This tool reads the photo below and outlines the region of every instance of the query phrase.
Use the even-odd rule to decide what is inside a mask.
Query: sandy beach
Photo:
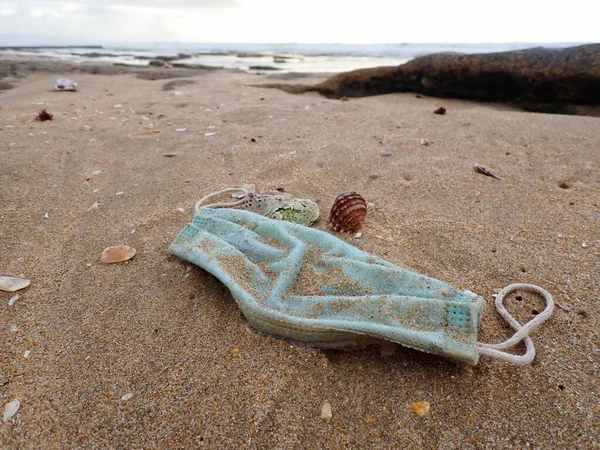
[[[6,305],[14,293],[0,291],[0,407],[17,398],[22,403],[17,416],[0,426],[0,447],[8,449],[298,448],[565,449],[600,447],[600,232],[600,118],[523,112],[510,106],[401,94],[393,94],[340,101],[310,93],[299,95],[259,87],[275,78],[232,71],[145,69],[144,75],[125,68],[94,69],[35,61],[3,72],[12,88],[0,93],[0,275],[23,276],[32,280],[12,307]],[[324,351],[295,345],[251,331],[228,290],[213,276],[167,253],[167,246],[192,218],[194,202],[213,191],[254,182],[260,190],[282,186],[297,197],[318,200],[322,216],[315,225],[378,257],[482,295],[487,300],[479,333],[480,342],[500,342],[512,334],[494,308],[494,292],[513,282],[534,283],[550,291],[558,305],[551,319],[533,334],[537,355],[533,365],[520,367],[483,357],[476,367],[455,364],[438,357],[397,346],[393,355],[383,356],[379,347],[348,351]],[[357,191],[371,203],[362,239],[336,233],[326,223],[334,197],[343,191]],[[523,324],[544,308],[537,295],[520,294],[506,299],[507,308]],[[104,247],[128,244],[138,252],[129,262],[107,265],[98,261]],[[57,77],[67,77],[79,83],[79,92],[52,92]],[[431,403],[430,413],[419,418],[409,406],[418,400]],[[478,162],[503,179],[497,180],[473,171]],[[54,115],[52,122],[33,120],[43,107]],[[333,418],[321,420],[321,406],[329,401]],[[319,78],[302,78],[301,83],[318,82]],[[446,115],[432,114],[443,105]]]

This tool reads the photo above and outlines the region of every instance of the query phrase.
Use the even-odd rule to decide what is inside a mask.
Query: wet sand
[[[162,90],[174,72],[148,81],[124,70],[112,75],[30,63],[36,70],[16,70],[9,81],[15,87],[0,93],[0,274],[32,278],[13,306],[6,306],[13,293],[0,292],[0,333],[1,345],[0,406],[19,398],[22,407],[9,423],[0,425],[0,447],[9,449],[72,448],[437,448],[595,448],[600,445],[599,361],[600,299],[600,125],[599,118],[526,113],[507,106],[397,94],[340,101],[309,94],[298,95],[252,86],[270,81],[269,77],[222,71],[176,72],[193,83]],[[260,190],[282,186],[298,197],[319,200],[322,215],[315,227],[332,232],[325,223],[332,202],[338,193],[354,189],[372,203],[363,238],[339,237],[386,260],[483,295],[487,299],[479,334],[481,342],[499,342],[512,334],[494,309],[494,291],[516,281],[538,284],[551,292],[559,305],[551,319],[533,334],[537,355],[532,366],[517,367],[483,357],[477,367],[461,366],[434,356],[399,347],[388,357],[375,347],[349,352],[307,349],[250,331],[228,291],[211,275],[167,253],[168,244],[192,218],[194,202],[212,191],[254,182]],[[507,297],[506,305],[522,324],[544,307],[534,294]],[[137,248],[137,256],[127,263],[106,266],[98,261],[104,247],[123,244]],[[79,82],[77,93],[50,91],[59,75]],[[409,404],[423,400],[432,404],[429,414],[417,418]],[[477,162],[503,178],[497,181],[472,170]],[[43,107],[55,115],[51,122],[32,120]],[[321,405],[331,403],[332,420],[321,420]],[[441,105],[447,115],[432,114]],[[421,146],[423,137],[434,143]]]

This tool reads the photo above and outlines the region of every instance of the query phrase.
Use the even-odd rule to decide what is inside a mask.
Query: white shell
[[[133,397],[133,393],[128,393],[121,397],[122,400],[125,401],[126,401],[132,398]]]
[[[30,286],[30,280],[28,279],[19,278],[6,276],[0,276],[0,290],[9,292],[13,292],[24,288]]]
[[[3,423],[5,423],[9,421],[18,411],[20,407],[20,402],[19,400],[15,400],[6,404],[5,405],[3,419]]]
[[[55,83],[54,90],[59,91],[76,91],[77,89],[77,83],[73,81],[66,78],[58,78]]]

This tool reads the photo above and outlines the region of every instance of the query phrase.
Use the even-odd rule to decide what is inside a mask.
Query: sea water
[[[147,66],[153,59],[165,58],[171,64],[201,65],[234,69],[256,73],[336,73],[364,68],[382,66],[396,66],[416,57],[439,52],[478,53],[489,53],[522,49],[541,46],[555,48],[573,46],[581,43],[548,43],[448,44],[440,43],[418,44],[223,44],[190,44],[157,43],[153,44],[125,44],[116,46],[78,47],[12,47],[0,48],[0,53],[58,58],[78,63],[93,62]]]

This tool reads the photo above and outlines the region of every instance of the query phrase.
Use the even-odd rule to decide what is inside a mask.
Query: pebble
[[[236,347],[231,350],[231,354],[234,356],[238,356],[240,352],[240,349]]]
[[[8,306],[13,306],[16,301],[21,297],[17,294],[10,298],[8,302]]]
[[[23,355],[24,357],[24,358],[28,359],[30,355],[31,351],[30,350],[26,350]]]
[[[208,137],[213,136],[217,133],[213,132],[208,132],[203,134],[205,135],[203,136]]]
[[[321,419],[327,421],[329,421],[332,417],[332,410],[331,405],[329,402],[325,402],[322,406],[321,411]]]

